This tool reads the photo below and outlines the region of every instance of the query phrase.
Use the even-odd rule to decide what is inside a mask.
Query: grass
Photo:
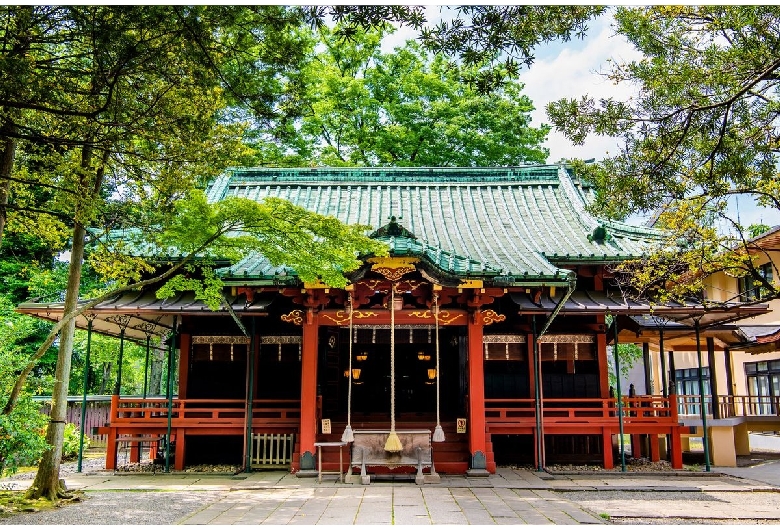
[[[14,514],[28,512],[37,512],[43,510],[51,509],[72,502],[79,502],[81,499],[81,492],[75,491],[68,491],[68,494],[73,496],[72,498],[53,501],[46,499],[25,499],[26,490],[20,490],[0,489],[0,519]],[[12,474],[7,472],[6,477],[22,473],[37,472],[37,466],[21,466]],[[97,448],[94,452],[94,456],[102,456],[101,452],[102,448]],[[85,452],[85,459],[93,454]],[[8,486],[0,486],[0,488]]]
[[[9,477],[17,474],[37,471],[37,466],[19,466],[12,474],[9,469],[5,471],[5,477]]]
[[[608,521],[612,518],[611,517],[608,513],[599,513],[599,517],[600,517],[605,520]]]

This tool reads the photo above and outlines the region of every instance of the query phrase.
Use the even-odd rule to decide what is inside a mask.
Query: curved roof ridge
[[[606,227],[619,232],[629,235],[637,235],[659,240],[665,237],[666,232],[660,229],[626,223],[621,221],[609,220],[603,220],[602,224]]]
[[[663,230],[631,224],[619,221],[605,219],[597,217],[590,213],[587,208],[588,201],[581,192],[577,190],[571,176],[562,164],[559,171],[560,186],[564,190],[583,221],[590,225],[592,230],[599,226],[603,226],[625,235],[649,237],[655,239],[661,239],[665,235]]]
[[[206,189],[207,202],[212,203],[218,201],[224,198],[226,194],[233,176],[231,171],[228,170],[217,177]]]
[[[587,211],[587,203],[583,195],[576,190],[571,176],[563,164],[558,166],[558,176],[561,188],[564,192],[577,213],[579,218],[591,230],[595,229],[600,224],[597,218]]]

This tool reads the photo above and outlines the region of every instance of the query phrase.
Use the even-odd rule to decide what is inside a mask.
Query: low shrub
[[[47,446],[45,439],[45,430],[48,420],[48,416],[40,413],[40,406],[27,396],[20,398],[10,415],[0,415],[0,476],[15,473],[20,466],[33,466],[37,464]]]
[[[64,460],[77,458],[78,457],[80,433],[79,427],[71,423],[65,425],[63,445],[62,456]],[[86,435],[84,438],[84,449],[89,447],[90,440]]]

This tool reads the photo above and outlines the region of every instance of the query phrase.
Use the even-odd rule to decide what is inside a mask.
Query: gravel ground
[[[671,518],[630,518],[616,517],[610,519],[610,523],[618,525],[775,525],[780,524],[780,521],[763,519],[715,519]]]
[[[197,511],[214,502],[225,493],[216,491],[171,492],[161,491],[130,491],[94,491],[84,492],[81,502],[64,505],[56,509],[37,512],[0,516],[0,525],[171,525],[185,516]],[[105,457],[100,454],[89,454],[82,462],[82,473],[114,473],[104,469]],[[67,481],[68,477],[77,473],[77,461],[62,463],[59,476]],[[13,479],[26,480],[34,478],[35,472],[14,474]],[[126,471],[144,471],[137,467],[127,467]]]
[[[163,491],[145,492],[131,491],[93,491],[85,493],[82,502],[65,505],[59,508],[32,513],[24,513],[0,518],[0,525],[169,525],[217,500],[224,492],[199,491],[189,492],[169,492]]]

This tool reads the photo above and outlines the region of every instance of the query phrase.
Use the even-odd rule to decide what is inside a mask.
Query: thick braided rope
[[[434,313],[435,323],[436,344],[435,348],[436,360],[436,424],[432,438],[433,442],[445,442],[445,435],[440,422],[440,347],[439,324],[439,298],[438,294],[434,294],[435,314]]]
[[[351,294],[349,297],[349,367],[348,406],[347,426],[351,426],[351,407],[352,385],[352,369],[353,347],[353,311]]]
[[[392,452],[402,452],[403,446],[395,430],[395,342],[394,337],[395,333],[394,302],[395,283],[391,283],[390,309],[391,313],[391,426],[389,435],[385,444],[385,451]]]
[[[394,338],[395,334],[394,301],[394,292],[395,290],[394,283],[391,282],[391,294],[390,298],[391,316],[391,348],[390,352],[391,360],[391,426],[390,428],[391,432],[395,432],[395,350],[395,342]]]
[[[439,310],[438,295],[434,295],[435,311],[435,332],[436,344],[435,348],[436,362],[436,422],[437,426],[440,426],[440,374],[439,357],[440,359],[439,350],[440,346],[439,345]]]
[[[353,337],[353,314],[352,299],[350,294],[349,299],[349,344],[348,351],[349,355],[348,368],[348,410],[347,423],[343,434],[342,435],[342,442],[354,442],[354,435],[351,426],[351,407],[352,385],[352,371]]]

